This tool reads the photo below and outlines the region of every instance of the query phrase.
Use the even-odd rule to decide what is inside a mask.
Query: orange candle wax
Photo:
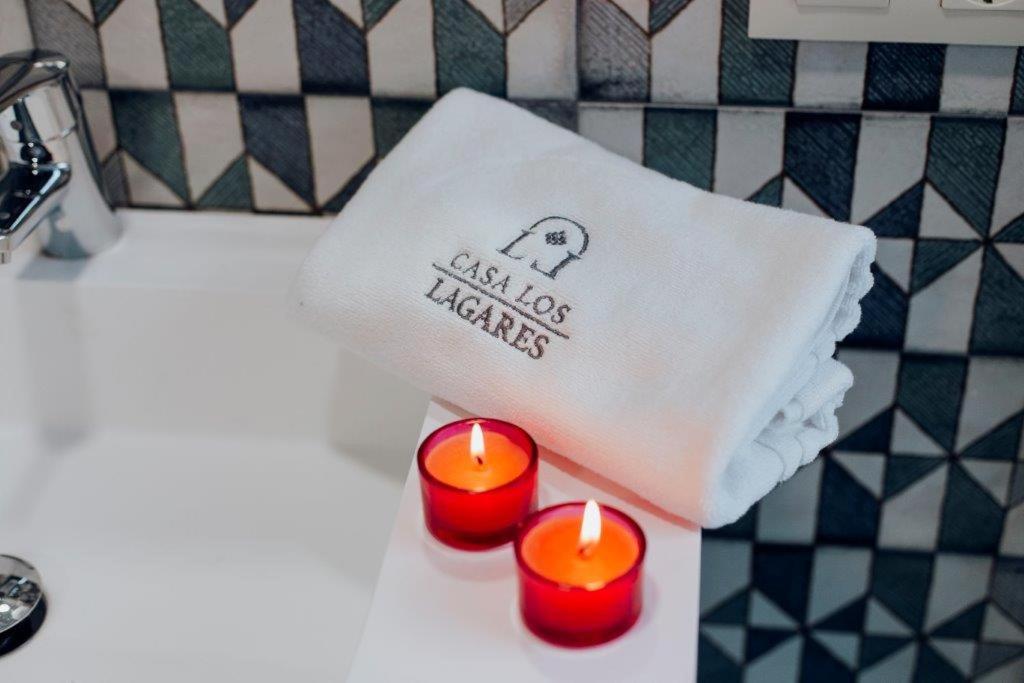
[[[425,524],[435,538],[449,545],[464,549],[485,549],[510,541],[521,521],[536,507],[537,449],[535,442],[525,431],[513,424],[488,418],[472,418],[445,425],[428,436],[419,447],[418,460]]]
[[[564,503],[536,512],[525,520],[519,528],[514,547],[518,570],[520,612],[527,627],[539,637],[557,645],[579,647],[606,642],[626,632],[638,620],[642,607],[642,567],[647,545],[643,532],[635,521],[620,510],[590,501]]]
[[[640,545],[633,532],[612,519],[605,520],[602,525],[600,540],[595,543],[589,552],[582,551],[578,548],[582,519],[569,517],[545,520],[532,529],[524,538],[522,545],[522,555],[527,564],[541,576],[565,585],[593,588],[599,587],[625,574],[635,563],[640,551]]]
[[[481,429],[483,444],[482,452],[474,457],[471,447],[472,432],[465,432],[449,437],[435,446],[427,456],[425,462],[427,470],[440,481],[455,487],[469,491],[484,491],[504,485],[522,474],[529,464],[530,458],[527,452],[501,433],[489,433]]]

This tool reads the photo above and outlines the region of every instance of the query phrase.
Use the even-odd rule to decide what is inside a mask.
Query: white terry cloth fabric
[[[520,423],[541,444],[629,488],[664,509],[712,528],[732,521],[837,437],[836,410],[854,378],[833,356],[836,342],[853,330],[860,319],[859,299],[869,290],[876,241],[868,229],[710,194],[632,163],[508,103],[467,90],[455,90],[439,101],[373,172],[306,259],[292,293],[295,307],[315,326],[424,389],[473,413]]]

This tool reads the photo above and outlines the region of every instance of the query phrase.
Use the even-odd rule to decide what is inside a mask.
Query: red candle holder
[[[548,507],[529,516],[519,528],[514,545],[518,574],[520,611],[527,627],[536,635],[547,642],[564,647],[582,647],[600,644],[614,639],[628,631],[638,619],[642,609],[642,570],[646,547],[645,535],[637,523],[626,514],[612,507],[600,506],[603,542],[611,530],[621,537],[617,547],[609,548],[614,554],[626,553],[603,567],[610,570],[624,563],[625,569],[602,580],[580,582],[573,578],[571,571],[549,557],[554,554],[580,552],[574,544],[564,549],[565,533],[559,534],[557,527],[579,520],[572,528],[578,535],[586,503],[579,501]],[[551,533],[547,543],[533,535]],[[562,579],[552,575],[564,570]]]
[[[444,425],[430,434],[420,445],[417,455],[425,522],[432,535],[443,543],[463,550],[483,550],[511,541],[520,522],[536,508],[538,456],[537,445],[527,432],[514,424],[490,418],[470,418]],[[499,466],[499,458],[516,458],[516,463],[506,463],[505,475],[509,475],[508,466],[515,468],[522,457],[523,469],[507,480],[485,488],[471,488],[452,481],[458,478],[449,476],[450,482],[432,471],[431,456],[453,439],[465,440],[475,424],[480,425],[486,441],[488,434],[504,437],[498,450],[484,453],[485,460]],[[466,467],[472,467],[474,462],[466,449]]]

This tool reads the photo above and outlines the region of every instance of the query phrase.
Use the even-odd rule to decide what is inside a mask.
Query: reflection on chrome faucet
[[[38,229],[44,251],[58,258],[84,258],[107,248],[118,239],[121,229],[103,189],[99,167],[89,136],[79,94],[72,80],[67,59],[58,53],[34,50],[0,56],[0,143],[3,147],[0,164],[0,263],[9,262],[12,253],[33,231]]]

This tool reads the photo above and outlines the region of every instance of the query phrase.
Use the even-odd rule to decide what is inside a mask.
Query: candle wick
[[[484,462],[483,458],[479,455],[474,455],[473,457],[478,467],[482,467],[484,466]]]
[[[578,554],[581,558],[586,559],[592,555],[595,544],[591,543],[584,543],[579,545],[577,550]]]

